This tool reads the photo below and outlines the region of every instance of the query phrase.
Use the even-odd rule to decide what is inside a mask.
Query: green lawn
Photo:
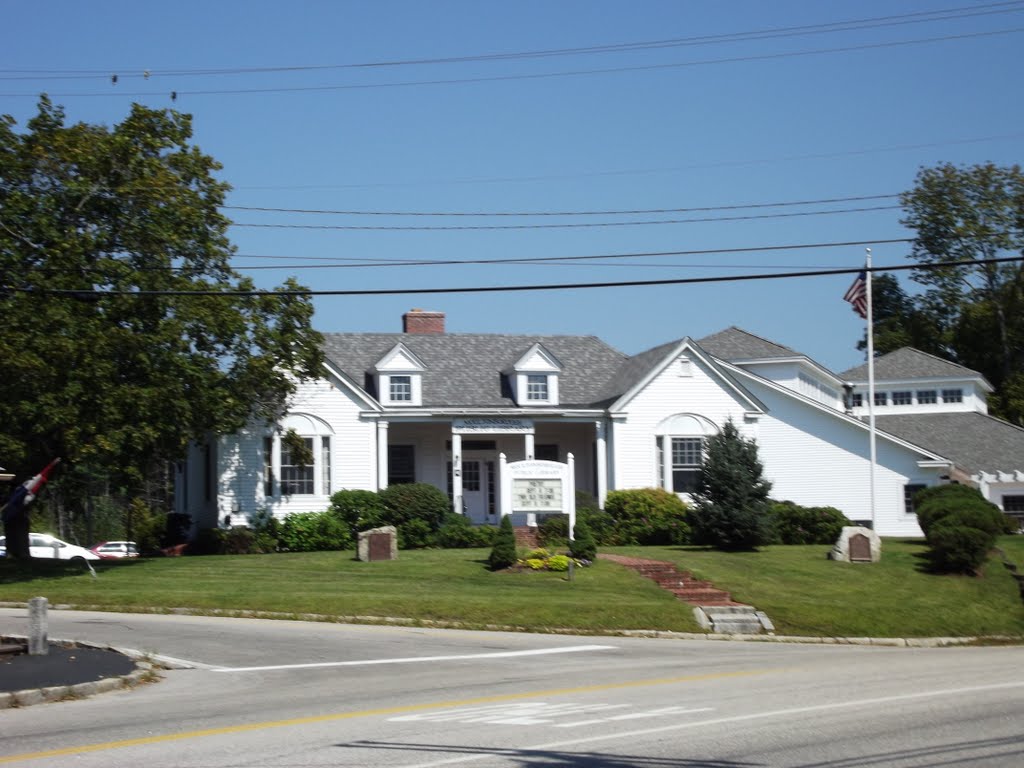
[[[129,610],[189,608],[199,612],[217,610],[323,615],[327,617],[394,617],[419,621],[440,621],[471,627],[497,625],[540,631],[560,628],[596,632],[630,629],[698,631],[690,607],[635,573],[605,561],[576,571],[572,582],[565,574],[521,572],[490,573],[483,565],[489,550],[402,551],[395,562],[355,562],[352,552],[168,558],[99,562],[97,579],[65,563],[40,561],[29,575],[15,571],[9,561],[0,560],[0,602],[20,602],[42,595],[52,603]],[[1005,635],[1024,636],[1024,605],[1010,572],[994,557],[980,578],[930,575],[922,569],[920,542],[885,539],[881,563],[850,565],[826,560],[827,546],[776,546],[753,553],[722,553],[695,547],[627,547],[601,550],[675,562],[770,615],[780,634],[824,636],[934,636]],[[1024,536],[1004,537],[999,544],[1024,572]]]

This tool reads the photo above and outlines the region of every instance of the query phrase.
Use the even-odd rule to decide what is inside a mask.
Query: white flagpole
[[[872,292],[871,249],[866,248],[866,303],[868,379],[868,400],[870,447],[870,466],[869,475],[870,497],[870,510],[871,528],[875,528],[875,483],[876,449],[875,394]]]

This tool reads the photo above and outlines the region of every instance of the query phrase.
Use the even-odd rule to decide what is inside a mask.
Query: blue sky
[[[893,198],[766,208],[727,207],[896,194],[911,187],[918,168],[944,162],[1018,164],[1024,139],[1020,76],[1024,68],[1024,3],[900,0],[845,3],[810,0],[592,0],[301,2],[182,1],[171,4],[96,1],[4,4],[5,44],[0,52],[0,110],[23,123],[35,110],[35,93],[50,92],[72,120],[116,124],[134,101],[193,114],[196,144],[222,162],[233,206],[364,212],[361,216],[226,210],[236,224],[320,225],[350,229],[232,227],[236,268],[280,267],[249,272],[263,288],[278,285],[289,275],[317,290],[411,289],[636,281],[852,267],[863,263],[864,246],[529,263],[380,266],[383,261],[498,260],[655,253],[908,238]],[[698,338],[733,324],[806,353],[836,372],[860,363],[861,321],[841,299],[851,277],[830,276],[753,282],[524,292],[317,298],[315,323],[321,331],[399,331],[401,314],[413,307],[444,311],[449,332],[593,334],[629,354],[687,335]],[[907,264],[907,243],[872,246],[875,265]],[[431,216],[367,215],[381,213],[592,213],[584,216]],[[596,47],[614,50],[528,57],[513,54]],[[625,215],[605,212],[713,208],[717,210]],[[244,70],[223,74],[196,74],[209,69]],[[466,226],[514,229],[435,229]]]

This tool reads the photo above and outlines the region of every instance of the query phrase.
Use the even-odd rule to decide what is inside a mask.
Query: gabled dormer
[[[398,343],[375,364],[374,368],[379,402],[384,406],[401,407],[422,406],[422,376],[425,366],[403,343]]]
[[[559,360],[538,342],[532,345],[528,351],[506,371],[513,397],[517,405],[525,407],[555,405],[559,405],[559,378],[563,367]]]

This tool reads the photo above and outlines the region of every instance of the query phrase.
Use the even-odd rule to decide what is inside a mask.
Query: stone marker
[[[385,526],[358,533],[357,559],[361,561],[368,561],[391,560],[397,559],[397,528],[393,526]]]
[[[881,558],[881,540],[877,533],[871,529],[860,526],[844,526],[839,538],[828,555],[829,559],[844,562],[878,562]]]
[[[33,655],[47,655],[49,650],[48,633],[48,600],[44,597],[37,597],[29,600],[28,604],[29,612],[29,625],[28,654]]]

